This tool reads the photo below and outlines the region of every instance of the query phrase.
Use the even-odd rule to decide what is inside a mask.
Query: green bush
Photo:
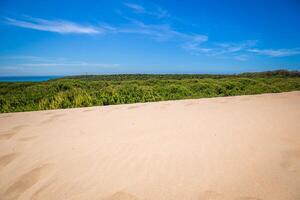
[[[146,75],[114,75],[70,77],[43,82],[27,83],[0,83],[0,113],[13,112],[54,109],[106,105],[121,104],[167,100],[209,97],[242,95],[251,94],[270,93],[300,90],[300,74],[293,72],[288,73],[283,70],[278,72],[270,72],[254,74],[230,75]]]

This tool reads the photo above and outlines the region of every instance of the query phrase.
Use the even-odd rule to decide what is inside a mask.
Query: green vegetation
[[[0,113],[12,112],[42,110],[64,108],[69,108],[90,106],[103,105],[123,104],[141,102],[148,102],[168,100],[198,98],[254,94],[283,92],[287,91],[300,90],[300,72],[295,71],[291,72],[282,70],[277,71],[258,73],[245,73],[237,75],[158,75],[97,75],[66,77],[59,79],[43,82],[30,82],[0,83]]]

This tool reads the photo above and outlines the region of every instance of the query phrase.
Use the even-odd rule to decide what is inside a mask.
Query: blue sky
[[[163,0],[144,1],[118,0],[105,1],[95,0],[76,1],[72,0],[0,0],[0,76],[59,75],[127,73],[236,73],[248,71],[260,71],[278,69],[300,70],[300,0],[295,0],[198,0],[187,0],[183,1]]]

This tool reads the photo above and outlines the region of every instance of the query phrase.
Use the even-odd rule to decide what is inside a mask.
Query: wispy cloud
[[[109,31],[114,33],[125,34],[133,34],[144,35],[148,37],[150,37],[159,41],[165,41],[170,39],[176,36],[181,34],[177,32],[172,29],[172,27],[167,24],[146,24],[140,21],[134,20],[130,20],[132,21],[128,24],[112,27],[109,28]]]
[[[23,20],[6,17],[4,19],[4,23],[15,26],[25,28],[43,31],[53,32],[63,34],[128,34],[134,34],[143,35],[149,37],[158,41],[165,41],[173,39],[177,39],[181,42],[197,45],[203,42],[208,40],[206,35],[187,33],[178,31],[174,29],[171,25],[166,23],[162,24],[147,24],[141,21],[128,18],[127,19],[129,23],[121,25],[114,25],[102,23],[103,24],[85,26],[76,23],[63,20],[50,20],[38,18],[31,17],[27,17]],[[127,4],[131,7],[144,12],[142,7],[140,7],[134,4]]]
[[[261,49],[257,48],[258,40],[247,40],[239,42],[208,42],[208,36],[203,34],[196,34],[177,31],[169,24],[157,24],[153,25],[144,23],[136,20],[131,20],[132,22],[131,26],[114,28],[114,32],[123,33],[139,34],[148,36],[160,41],[171,40],[169,39],[175,38],[181,42],[181,47],[193,55],[201,55],[232,58],[239,61],[245,61],[253,57],[253,53],[257,55],[262,55],[274,57],[284,57],[289,56],[300,55],[300,48],[290,49]],[[153,9],[149,9],[149,8],[139,4],[128,2],[124,3],[124,5],[135,13],[147,15],[158,18],[177,19],[170,15],[168,11],[158,6]]]
[[[136,13],[141,14],[143,14],[153,16],[159,18],[166,18],[170,17],[170,14],[164,9],[159,6],[155,6],[155,9],[150,9],[146,8],[143,6],[138,4],[127,2],[123,4],[129,8]]]
[[[273,57],[284,57],[289,56],[300,55],[300,48],[295,48],[297,49],[250,49],[247,51],[254,53],[262,55],[265,55]]]
[[[25,28],[43,31],[53,32],[63,34],[99,34],[104,32],[100,28],[87,25],[81,25],[73,22],[62,20],[48,20],[39,18],[27,17],[23,20],[6,17],[4,19],[4,23],[15,26]]]
[[[195,55],[217,56],[218,56],[226,54],[227,55],[231,55],[236,59],[241,61],[246,59],[245,54],[247,49],[256,45],[257,41],[255,40],[248,40],[238,43],[229,42],[225,43],[210,43],[205,45],[201,44],[207,40],[203,40],[202,42],[191,42],[184,45],[185,49]],[[240,52],[244,54],[243,56],[236,54],[240,54]]]
[[[52,20],[32,17],[26,16],[28,17],[16,18],[6,17],[2,18],[2,23],[23,28],[59,33],[60,34],[85,34],[89,35],[100,34],[132,34],[144,36],[160,42],[172,41],[176,41],[180,47],[194,55],[219,56],[226,56],[241,61],[247,60],[254,55],[261,55],[275,57],[280,57],[300,55],[300,48],[288,49],[260,49],[257,44],[258,40],[247,40],[239,42],[216,42],[208,41],[208,36],[200,33],[192,33],[184,31],[179,31],[173,23],[167,23],[171,20],[161,20],[157,23],[151,24],[145,23],[144,21],[123,17],[129,21],[125,24],[111,24],[99,23],[96,25],[86,25],[64,20]],[[23,62],[23,66],[69,66],[73,65],[82,66],[116,66],[119,64],[112,64],[76,62],[68,62],[64,60],[60,60],[55,62],[46,58],[39,58],[27,56],[24,57],[28,62]],[[154,9],[149,9],[141,5],[128,2],[123,4],[136,13],[143,14],[158,18],[173,18],[167,11],[156,5]]]
[[[111,63],[102,63],[94,62],[78,61],[74,60],[70,61],[69,59],[63,58],[57,58],[43,57],[37,56],[19,55],[15,55],[13,56],[1,56],[0,58],[0,68],[6,67],[8,63],[13,66],[17,68],[24,67],[90,67],[109,68],[113,68],[121,66],[119,65],[121,64]],[[2,60],[7,61],[5,62],[1,62]]]
[[[235,59],[239,61],[247,61],[249,58],[249,56],[245,54],[240,55],[234,56],[234,60]]]
[[[184,49],[190,52],[194,55],[199,55],[204,53],[205,54],[210,52],[214,50],[211,48],[207,48],[200,46],[203,43],[208,41],[208,37],[205,35],[198,35],[196,36],[191,36],[187,38],[191,38],[190,39],[182,45],[183,49]]]
[[[184,48],[188,48],[190,49],[194,48],[198,48],[197,46],[204,42],[208,41],[208,36],[200,34],[180,32],[181,31],[176,30],[169,24],[145,24],[144,22],[136,20],[129,19],[129,24],[118,26],[109,26],[105,24],[106,25],[100,26],[108,32],[119,34],[130,34],[143,35],[143,36],[151,38],[157,41],[163,42],[171,40],[176,41],[182,44],[181,46]]]
[[[78,62],[60,62],[56,63],[25,63],[18,65],[20,66],[37,67],[69,67],[67,66],[73,67],[77,66],[88,67],[93,66],[93,67],[110,68],[116,67],[120,66],[120,64],[116,64],[102,63],[96,63]]]
[[[132,3],[124,3],[124,5],[136,12],[143,13],[147,12],[146,11],[144,7],[140,5]]]
[[[8,55],[4,56],[0,56],[0,61],[10,61],[12,60],[16,62],[24,62],[49,62],[53,61],[53,58],[39,56],[25,55],[11,55],[7,56]],[[62,58],[55,58],[56,61],[63,61],[66,59]]]
[[[232,53],[237,52],[244,51],[244,50],[254,46],[257,44],[257,40],[246,40],[246,41],[238,43],[231,43],[233,42],[225,43],[218,43],[215,45],[221,48],[223,53]]]

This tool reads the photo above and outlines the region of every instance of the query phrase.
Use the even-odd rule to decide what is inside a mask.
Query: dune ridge
[[[70,109],[17,113],[0,114],[0,200],[50,199],[95,200],[181,200],[185,199],[194,200],[296,200],[300,198],[300,91],[283,93],[173,101]]]

